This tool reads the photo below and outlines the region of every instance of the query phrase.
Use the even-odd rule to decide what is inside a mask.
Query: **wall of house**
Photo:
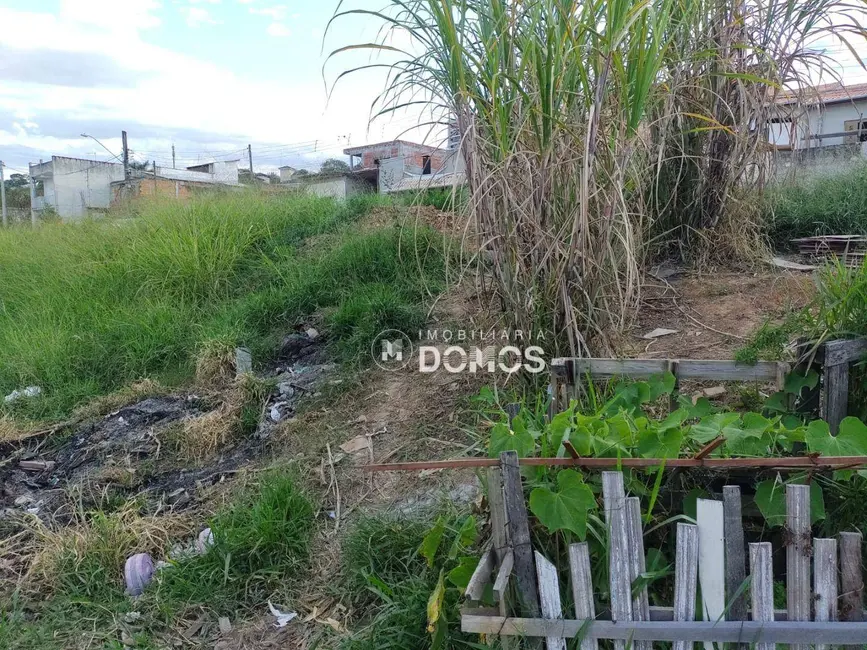
[[[844,145],[857,143],[857,135],[819,139],[808,137],[812,135],[836,133],[851,130],[856,132],[859,121],[867,121],[867,99],[849,101],[801,110],[798,114],[791,116],[792,122],[771,123],[768,127],[769,142],[778,146],[791,146],[794,141],[798,149]],[[784,114],[784,106],[781,110],[781,117],[790,117]]]
[[[163,178],[173,180],[188,181],[206,183],[215,183],[216,179],[215,175],[206,172],[192,171],[184,169],[177,169],[162,167],[156,167],[156,174]]]
[[[358,194],[372,191],[373,187],[369,184],[363,181],[358,181],[348,177],[341,176],[337,177],[307,182],[302,182],[297,184],[300,190],[320,197],[330,197],[340,200],[344,200],[349,197]]]
[[[45,204],[52,205],[62,219],[78,219],[86,216],[89,210],[106,210],[111,204],[111,183],[124,178],[123,166],[119,164],[59,157],[52,157],[53,177],[45,182]]]
[[[222,161],[218,162],[214,162],[212,167],[215,180],[220,183],[235,185],[239,184],[238,161]]]

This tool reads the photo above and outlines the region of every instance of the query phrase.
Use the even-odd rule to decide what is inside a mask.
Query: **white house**
[[[111,182],[124,180],[123,164],[59,156],[53,156],[50,161],[29,166],[33,197],[33,209],[39,213],[49,206],[64,220],[84,217],[92,210],[105,210],[109,208],[112,199]]]
[[[50,161],[30,166],[34,211],[40,213],[49,208],[65,221],[80,219],[92,212],[106,211],[119,196],[131,193],[118,191],[117,183],[128,185],[139,183],[145,174],[135,171],[135,177],[126,180],[123,164],[59,156],[53,156]],[[238,160],[213,162],[182,169],[156,167],[154,171],[146,173],[149,177],[171,181],[238,186]]]
[[[796,150],[843,145],[856,145],[867,140],[867,83],[845,86],[840,83],[832,83],[805,90],[800,100],[792,93],[784,93],[775,100],[778,106],[777,116],[771,119],[768,128],[768,141],[779,150]]]

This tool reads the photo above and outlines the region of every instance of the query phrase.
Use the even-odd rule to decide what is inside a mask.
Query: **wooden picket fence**
[[[608,530],[610,611],[597,617],[588,544],[576,543],[568,547],[569,577],[575,612],[564,615],[557,567],[532,546],[517,454],[504,451],[498,467],[486,467],[492,539],[467,587],[461,620],[463,632],[525,638],[526,645],[537,648],[543,637],[548,649],[566,650],[566,639],[579,637],[581,650],[597,650],[599,639],[613,639],[615,650],[650,650],[653,642],[672,642],[672,650],[691,650],[695,642],[753,644],[757,650],[775,650],[774,644],[790,644],[794,650],[807,650],[810,645],[826,650],[835,645],[867,645],[867,626],[863,609],[862,534],[844,531],[837,539],[815,539],[811,537],[809,485],[786,485],[786,611],[774,611],[771,543],[753,543],[745,545],[739,486],[725,486],[722,501],[698,499],[696,524],[677,523],[673,607],[649,607],[647,588],[632,588],[646,567],[639,497],[626,497],[622,473],[614,471],[602,472],[604,515]],[[496,608],[482,604],[490,584]],[[696,611],[697,586],[701,595],[701,611]]]

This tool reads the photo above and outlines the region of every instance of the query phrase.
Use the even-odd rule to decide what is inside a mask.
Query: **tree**
[[[331,158],[323,162],[320,168],[320,174],[337,174],[348,173],[350,169],[349,165],[341,159]]]
[[[302,168],[300,169],[299,169],[295,172],[294,176],[298,177],[299,176],[307,176],[311,173],[306,169]]]
[[[13,173],[5,182],[6,189],[9,189],[19,187],[24,187],[29,185],[29,178],[27,175],[19,173]]]

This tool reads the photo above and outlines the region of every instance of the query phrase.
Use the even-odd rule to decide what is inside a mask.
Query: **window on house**
[[[422,157],[422,175],[431,175],[431,160],[430,156],[426,155]]]
[[[858,126],[859,130],[859,142],[867,142],[867,121],[861,121]]]

